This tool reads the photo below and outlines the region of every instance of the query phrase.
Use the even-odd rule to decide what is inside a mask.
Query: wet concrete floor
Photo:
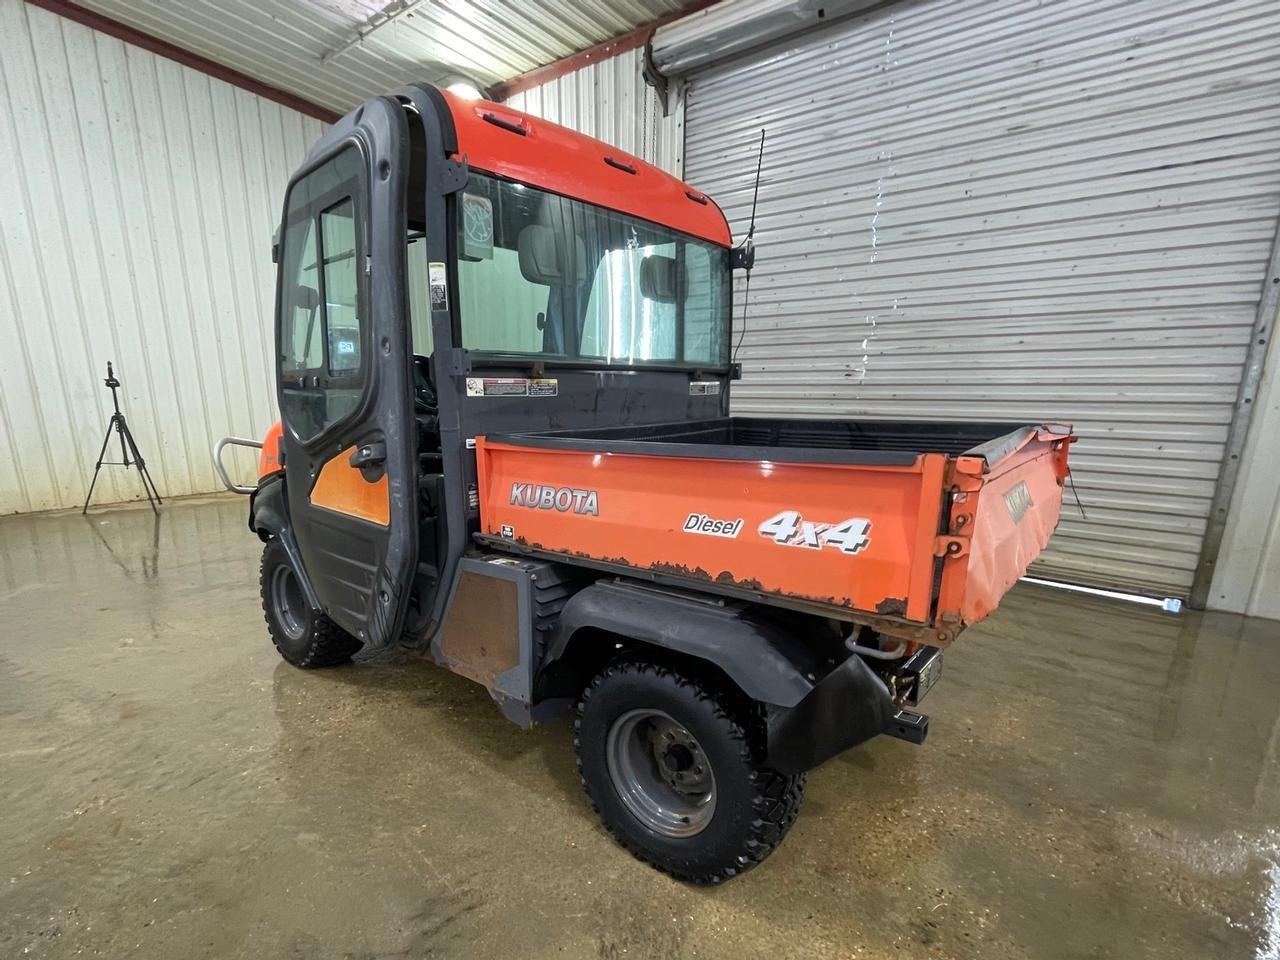
[[[812,773],[806,807],[786,843],[764,866],[718,889],[687,888],[651,871],[616,848],[598,825],[576,781],[567,723],[524,733],[503,720],[480,688],[403,653],[328,671],[300,672],[278,660],[264,632],[257,597],[258,543],[245,529],[243,500],[168,505],[157,526],[143,509],[0,520],[0,957],[258,958],[619,957],[1280,958],[1280,624],[1223,615],[1175,615],[1023,584],[948,654],[946,675],[926,702],[934,726],[923,749],[881,737]]]

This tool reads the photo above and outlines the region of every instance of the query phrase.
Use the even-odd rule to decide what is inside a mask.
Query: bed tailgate
[[[1065,484],[1069,474],[1067,459],[1070,444],[1076,439],[1069,426],[1052,425],[1029,428],[1006,444],[1004,449],[956,459],[951,466],[950,527],[938,597],[937,622],[944,630],[977,622],[994,610],[1002,596],[1021,578],[1046,546],[1059,521]]]

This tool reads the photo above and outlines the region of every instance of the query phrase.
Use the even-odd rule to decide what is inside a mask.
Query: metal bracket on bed
[[[947,536],[940,536],[935,539],[933,552],[935,557],[959,557],[967,553],[969,541],[967,537]]]

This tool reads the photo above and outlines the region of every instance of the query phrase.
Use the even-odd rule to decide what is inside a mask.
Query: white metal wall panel
[[[734,393],[737,412],[1074,421],[1082,438],[1072,455],[1087,520],[1071,504],[1036,573],[1055,579],[1181,596],[1191,585],[1280,207],[1280,6],[1269,0],[1058,0],[931,0],[880,9],[696,75],[687,94],[687,179],[718,198],[739,236],[748,218],[759,128],[768,128],[748,329],[740,353],[746,376]]]
[[[681,168],[683,144],[683,99],[673,90],[670,100],[670,116],[665,116],[654,89],[646,84],[642,76],[643,50],[635,49],[595,63],[539,86],[513,95],[507,102],[511,107],[568,127],[613,145],[678,176]]]
[[[1211,608],[1280,620],[1280,503],[1280,350],[1273,335],[1242,458],[1241,470],[1231,503],[1226,530],[1208,601]]]
[[[76,506],[83,500],[111,408],[102,380],[107,359],[116,364],[126,414],[162,495],[173,496],[221,489],[210,464],[210,443],[226,433],[259,437],[276,417],[270,343],[274,273],[269,249],[287,178],[321,130],[320,122],[17,0],[0,0],[0,160],[5,166],[0,202],[0,513]],[[141,497],[135,472],[105,467],[95,502]]]

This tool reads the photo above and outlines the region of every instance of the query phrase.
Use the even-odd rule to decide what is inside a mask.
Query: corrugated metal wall
[[[1241,470],[1230,507],[1228,523],[1208,601],[1210,608],[1280,619],[1280,511],[1280,396],[1280,350],[1273,335],[1243,455]]]
[[[1280,207],[1280,6],[1269,0],[1127,2],[931,0],[885,7],[693,76],[688,93],[685,176],[720,200],[739,236],[748,217],[759,128],[768,128],[748,332],[740,354],[746,377],[734,392],[737,412],[1075,421],[1083,440],[1072,453],[1087,520],[1071,505],[1037,573],[1060,580],[1183,596],[1191,586]]]
[[[287,178],[321,130],[320,122],[17,0],[0,0],[0,158],[6,166],[0,209],[0,513],[76,506],[83,500],[110,411],[110,395],[101,383],[107,359],[116,364],[126,415],[163,496],[219,490],[208,451],[213,440],[228,433],[258,437],[275,418],[270,338],[274,275],[269,246]],[[141,497],[134,472],[106,467],[95,502]]]
[[[684,137],[683,124],[683,99],[674,92],[670,99],[670,116],[664,116],[656,91],[644,82],[642,75],[643,50],[635,49],[572,72],[542,85],[514,95],[507,101],[510,106],[592,136],[641,158],[668,172],[680,175]]]

